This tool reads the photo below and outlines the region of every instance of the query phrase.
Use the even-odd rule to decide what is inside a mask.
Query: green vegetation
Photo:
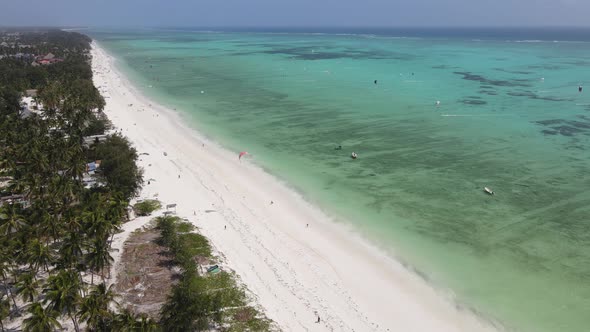
[[[110,125],[102,111],[106,104],[93,83],[88,53],[90,40],[81,34],[58,31],[31,31],[8,35],[0,30],[0,38],[19,49],[26,48],[26,55],[13,52],[14,48],[0,47],[0,169],[0,282],[4,291],[0,295],[0,329],[4,330],[6,319],[24,314],[23,331],[53,331],[69,320],[76,331],[198,331],[216,329],[226,331],[264,331],[272,329],[269,321],[250,305],[245,291],[228,272],[217,270],[213,273],[205,272],[198,262],[214,261],[210,244],[201,234],[193,233],[194,227],[176,217],[157,217],[157,226],[161,234],[160,243],[167,247],[173,264],[183,271],[161,311],[160,323],[115,306],[116,294],[105,283],[105,278],[113,259],[110,254],[111,239],[126,219],[129,202],[140,190],[143,182],[142,171],[136,166],[137,152],[124,136],[105,134]],[[34,101],[39,104],[38,111],[25,114],[20,103],[26,89],[39,89]],[[137,215],[148,215],[162,206],[155,200],[148,200],[134,205]],[[37,66],[38,55],[50,52],[62,59]],[[87,142],[90,135],[104,135],[100,142]]]
[[[260,314],[256,309],[250,306],[244,289],[238,285],[232,275],[225,271],[213,274],[204,272],[197,262],[205,259],[214,260],[211,248],[206,238],[199,234],[186,231],[192,229],[192,225],[182,222],[180,218],[171,216],[156,217],[157,227],[160,231],[160,243],[168,248],[173,263],[182,269],[179,283],[174,286],[166,304],[162,307],[160,325],[164,331],[201,331],[208,330],[212,327],[221,329],[225,331],[267,331],[272,330],[271,322]]]
[[[4,322],[11,316],[25,315],[23,326],[24,331],[51,331],[67,320],[71,321],[76,331],[83,329],[91,331],[148,331],[155,323],[148,318],[111,310],[115,295],[103,282],[111,264],[110,241],[125,220],[129,201],[140,189],[143,175],[136,165],[137,154],[126,138],[109,134],[104,142],[88,146],[83,139],[89,135],[103,135],[110,124],[101,111],[105,104],[93,82],[88,53],[90,39],[80,34],[60,31],[28,32],[8,36],[0,32],[0,37],[12,43],[27,43],[28,56],[12,57],[10,50],[0,48],[0,104],[0,228],[0,280],[3,291],[0,295],[0,328],[4,329]],[[23,116],[20,101],[25,89],[39,89],[35,100],[42,105],[39,112]],[[60,62],[33,66],[30,56],[50,52],[64,59]],[[92,176],[88,171],[87,164],[100,159],[101,165]],[[97,275],[102,279],[95,285]]]
[[[137,194],[143,182],[141,170],[137,168],[136,163],[138,156],[136,150],[130,146],[126,138],[116,134],[108,137],[106,141],[94,145],[93,149],[90,154],[91,160],[101,160],[100,173],[99,175],[107,185],[108,189],[121,193],[126,199],[130,199]]]
[[[139,216],[147,216],[151,215],[151,213],[161,208],[161,203],[157,200],[148,200],[150,199],[140,202],[136,203],[133,208],[136,215]]]

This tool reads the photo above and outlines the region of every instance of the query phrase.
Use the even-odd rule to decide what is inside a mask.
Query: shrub
[[[157,200],[146,200],[135,204],[133,208],[136,215],[139,216],[146,216],[151,215],[152,212],[161,208],[161,203]]]

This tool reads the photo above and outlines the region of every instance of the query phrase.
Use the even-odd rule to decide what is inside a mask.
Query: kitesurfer
[[[581,92],[582,92],[583,88],[581,85],[578,87],[578,91]]]

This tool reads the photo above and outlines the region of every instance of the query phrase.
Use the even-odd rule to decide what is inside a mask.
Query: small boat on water
[[[494,193],[490,188],[486,187],[485,186],[483,190],[485,190],[483,191],[490,195],[494,195]]]
[[[351,157],[353,159],[357,159],[358,155],[354,152],[352,152]]]

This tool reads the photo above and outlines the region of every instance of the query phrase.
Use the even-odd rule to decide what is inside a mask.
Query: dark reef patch
[[[567,101],[571,101],[571,99],[547,96],[540,96],[537,94],[533,92],[529,91],[519,91],[515,92],[508,92],[507,95],[517,97],[525,97],[536,100],[554,101],[556,102]]]
[[[498,93],[494,91],[488,90],[481,90],[477,91],[481,94],[484,94],[492,96],[498,95]]]
[[[544,135],[556,135],[558,134],[564,136],[571,137],[577,134],[583,133],[586,135],[590,135],[590,121],[587,120],[587,118],[580,118],[587,121],[568,120],[560,119],[554,119],[537,121],[533,122],[548,128],[541,131]]]
[[[480,75],[469,72],[454,72],[454,74],[461,75],[464,80],[476,81],[481,83],[483,85],[499,86],[508,87],[529,87],[529,84],[525,84],[524,82],[516,80],[498,80],[490,79]]]
[[[493,68],[494,70],[508,73],[513,74],[526,75],[533,74],[533,72],[527,71],[512,70],[508,70],[503,68]]]
[[[351,59],[399,60],[404,61],[409,61],[417,59],[415,55],[403,53],[374,50],[370,51],[352,48],[338,49],[331,49],[324,47],[308,46],[294,47],[290,47],[268,44],[258,44],[257,46],[262,47],[262,50],[257,50],[238,52],[231,54],[235,55],[270,54],[283,55],[296,60],[323,60],[342,59],[346,58]]]
[[[534,123],[540,124],[546,126],[548,126],[556,124],[560,124],[565,122],[565,120],[561,119],[550,119],[552,120],[547,120],[537,121]]]
[[[576,128],[572,126],[560,126],[553,129],[556,129],[562,136],[566,136],[570,137],[573,136],[578,133],[581,133],[583,130]]]
[[[541,132],[545,135],[557,135],[558,133],[557,131],[551,130],[542,130]]]
[[[467,105],[483,105],[487,104],[487,102],[479,99],[462,99],[458,101],[460,102]]]
[[[563,66],[553,65],[530,65],[526,67],[529,69],[533,69],[550,70],[560,70],[564,68]]]
[[[586,60],[576,60],[572,61],[568,61],[560,62],[563,64],[577,66],[590,66],[590,61]]]

